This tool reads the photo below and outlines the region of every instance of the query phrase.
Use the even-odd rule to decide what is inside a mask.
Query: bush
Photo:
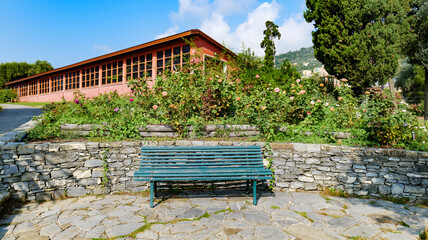
[[[0,103],[11,102],[15,100],[17,100],[17,93],[15,89],[0,89]]]

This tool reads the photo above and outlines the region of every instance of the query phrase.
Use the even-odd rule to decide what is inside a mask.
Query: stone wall
[[[269,145],[262,142],[190,141],[180,141],[146,142],[122,142],[100,143],[96,142],[74,143],[0,143],[0,192],[4,190],[10,190],[15,197],[20,197],[32,200],[47,200],[64,196],[80,196],[88,194],[98,194],[122,191],[142,191],[147,189],[147,182],[133,181],[133,172],[138,169],[140,148],[144,145],[149,146],[201,146],[254,145],[261,146],[265,156],[265,165],[269,165],[267,160],[272,159],[272,168],[275,173],[275,189],[280,190],[304,190],[309,191],[332,187],[351,193],[359,195],[390,195],[401,197],[409,197],[413,200],[426,197],[428,190],[428,153],[402,150],[365,148],[354,148],[328,145],[275,143]]]
[[[426,198],[428,193],[428,152],[422,152],[394,149],[363,148],[312,144],[303,144],[271,143],[271,149],[272,167],[275,171],[276,183],[276,188],[284,190],[304,190],[308,191],[317,190],[327,187],[332,187],[338,190],[342,190],[350,194],[375,196],[388,195],[395,197],[408,197],[412,200]]]

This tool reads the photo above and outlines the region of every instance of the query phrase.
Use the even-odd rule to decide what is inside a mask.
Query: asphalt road
[[[42,109],[20,105],[0,104],[4,108],[0,113],[0,134],[6,133],[11,131],[25,123],[31,120],[33,116],[37,116],[42,113]]]

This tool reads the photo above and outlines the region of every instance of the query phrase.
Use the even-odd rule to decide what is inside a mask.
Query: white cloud
[[[95,47],[93,48],[104,54],[105,53],[109,53],[113,51],[109,46],[101,44],[96,44],[92,47]]]
[[[174,25],[155,38],[163,37],[177,33],[181,26],[191,23],[192,28],[196,26],[219,42],[223,42],[233,51],[240,52],[242,44],[254,51],[256,55],[263,56],[265,51],[259,46],[263,38],[263,30],[265,30],[265,22],[269,20],[276,22],[282,35],[281,40],[275,40],[277,53],[283,53],[291,50],[295,50],[312,45],[311,39],[312,24],[306,22],[301,15],[290,17],[282,21],[282,24],[278,24],[280,20],[280,13],[281,5],[274,0],[270,2],[264,2],[254,7],[257,2],[253,0],[179,0],[179,7],[178,12],[172,13],[170,17]],[[241,15],[248,12],[244,21],[232,29],[226,18],[232,16]],[[184,31],[189,29],[180,29]]]
[[[155,36],[155,39],[159,39],[165,37],[176,34],[178,32],[179,28],[176,24],[175,26],[168,29],[163,33]]]
[[[279,26],[279,30],[282,36],[280,40],[276,41],[276,45],[277,53],[284,53],[288,51],[292,51],[297,50],[303,47],[307,47],[312,45],[312,37],[311,33],[314,29],[313,25],[305,21],[301,15],[297,16],[291,17],[285,20],[282,25]]]

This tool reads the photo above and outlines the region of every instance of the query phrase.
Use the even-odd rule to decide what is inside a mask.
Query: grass
[[[338,190],[334,188],[325,188],[322,190],[322,194],[329,196],[333,196],[338,197],[348,198],[350,196],[347,193],[341,190]],[[327,201],[332,199],[326,199]]]
[[[40,108],[44,106],[45,105],[50,104],[50,102],[18,102],[14,103],[3,103],[5,104],[18,105],[22,105],[32,107],[36,107]]]
[[[304,212],[294,211],[303,217],[307,219],[312,222],[314,222],[314,220],[308,217],[306,212]]]

